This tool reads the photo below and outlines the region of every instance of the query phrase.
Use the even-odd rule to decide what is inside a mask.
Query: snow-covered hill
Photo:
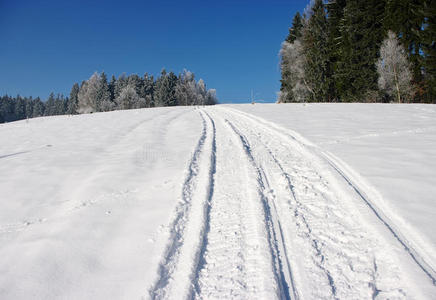
[[[423,105],[262,105],[256,104],[199,108],[183,107],[121,111],[87,115],[40,118],[0,125],[0,192],[0,299],[136,299],[147,298],[182,299],[192,297],[203,299],[241,298],[246,299],[328,299],[403,298],[430,299],[436,296],[436,239],[434,235],[436,206],[432,200],[436,190],[436,107]]]

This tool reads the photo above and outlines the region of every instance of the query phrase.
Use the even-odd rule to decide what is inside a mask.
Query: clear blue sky
[[[128,1],[0,0],[0,94],[47,97],[50,92],[68,94],[73,83],[89,78],[94,71],[105,71],[108,75],[126,73],[136,73],[142,76],[146,72],[157,75],[163,67],[178,73],[185,68],[195,73],[197,78],[204,78],[208,88],[216,88],[220,102],[234,102],[247,101],[250,96],[250,89],[254,90],[258,99],[273,101],[279,88],[280,71],[278,65],[278,52],[282,41],[286,37],[291,20],[296,11],[302,11],[308,2],[307,0],[289,1],[230,1],[226,0],[206,1]]]

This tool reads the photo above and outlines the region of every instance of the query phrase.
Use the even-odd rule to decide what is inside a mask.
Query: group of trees
[[[113,75],[109,83],[104,72],[100,74],[95,72],[87,81],[82,82],[81,86],[75,84],[72,89],[69,98],[68,113],[86,113],[108,111],[119,109],[127,109],[153,107],[185,105],[212,105],[217,102],[215,89],[211,89],[207,90],[203,79],[196,81],[193,73],[185,70],[177,76],[172,72],[167,73],[164,68],[159,76],[156,80],[146,73],[143,78],[135,74],[127,76],[123,74],[117,78]]]
[[[55,96],[52,92],[46,102],[43,102],[38,96],[37,98],[16,96],[17,97],[11,97],[7,95],[0,97],[0,123],[8,122],[30,118],[53,115],[60,115],[65,114],[67,109],[68,99],[59,94]]]
[[[412,102],[436,102],[436,0],[368,0],[364,1],[354,0],[313,0],[303,14],[297,13],[294,17],[288,35],[281,48],[281,87],[278,102]]]
[[[45,103],[40,98],[12,97],[6,95],[0,98],[0,123],[35,117],[55,115],[88,113],[127,109],[183,105],[212,105],[217,103],[216,93],[214,89],[207,89],[203,79],[196,81],[193,73],[185,70],[177,76],[172,72],[167,73],[164,68],[156,79],[146,73],[143,77],[133,74],[128,76],[123,74],[117,78],[113,75],[109,82],[105,73],[95,73],[87,80],[79,84],[75,83],[72,88],[69,97],[51,94]]]

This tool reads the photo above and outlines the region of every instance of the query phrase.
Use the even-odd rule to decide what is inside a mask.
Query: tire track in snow
[[[242,147],[240,139],[220,117],[217,126],[217,142],[219,146],[216,157],[217,165],[217,171],[215,181],[216,186],[211,203],[209,223],[201,254],[195,286],[195,292],[194,297],[200,299],[225,299],[229,298],[246,299],[260,298],[265,299],[277,298],[277,286],[272,265],[271,251],[269,247],[266,226],[263,222],[263,207],[259,197],[259,188],[249,161]]]
[[[436,272],[433,268],[424,258],[406,237],[381,210],[377,207],[364,190],[359,187],[345,169],[334,157],[324,152],[319,152],[318,156],[322,157],[330,166],[355,192],[358,196],[368,207],[372,211],[376,217],[400,244],[416,264],[425,274],[430,280],[435,287],[436,285]],[[241,111],[237,111],[232,109],[228,109],[234,113],[249,119],[253,122],[260,124],[266,128],[292,141],[297,142],[301,146],[308,145],[312,147],[315,146],[297,135],[297,136],[274,124],[256,116],[251,115]]]
[[[272,258],[272,265],[276,282],[279,290],[278,297],[282,299],[291,299],[291,294],[296,299],[298,299],[298,293],[293,281],[293,277],[283,240],[283,232],[280,224],[280,220],[278,220],[275,207],[272,198],[274,196],[268,180],[262,167],[258,163],[253,155],[250,144],[244,135],[233,123],[226,119],[225,121],[228,125],[241,141],[242,147],[255,173],[258,186],[258,195],[260,198],[263,207],[264,221],[267,233],[267,239]]]
[[[181,198],[176,208],[175,213],[169,227],[169,240],[158,268],[158,275],[156,281],[149,290],[149,295],[151,299],[187,298],[191,297],[193,290],[192,282],[196,275],[200,254],[202,250],[203,238],[207,229],[210,202],[213,192],[213,178],[215,171],[215,126],[212,119],[204,117],[204,112],[200,111],[203,127],[202,132],[189,164],[188,172],[183,185]]]
[[[345,218],[347,212],[341,208],[340,204],[328,190],[331,189],[318,173],[314,171],[309,157],[305,157],[303,152],[298,155],[301,150],[296,144],[294,149],[286,144],[295,144],[295,141],[285,141],[278,132],[271,131],[252,119],[235,113],[239,118],[230,118],[241,125],[250,140],[257,143],[254,150],[264,148],[267,152],[255,151],[253,155],[265,162],[274,186],[279,186],[280,181],[274,174],[273,166],[267,160],[275,164],[293,200],[287,208],[281,205],[281,219],[285,221],[285,230],[292,226],[289,221],[292,215],[283,215],[284,211],[293,209],[293,218],[296,222],[298,237],[306,241],[305,251],[309,250],[308,245],[312,250],[312,268],[307,262],[297,270],[298,274],[309,272],[305,282],[316,278],[316,269],[324,273],[330,287],[332,297],[360,297],[365,296],[406,297],[400,283],[385,285],[392,278],[402,278],[401,273],[389,266],[390,259],[371,258],[370,253],[365,253],[365,248],[380,248],[376,241],[372,241],[371,236],[360,234],[359,230],[350,227],[358,225]],[[299,244],[296,239],[292,239],[286,246],[303,259],[304,253],[292,246],[292,242]],[[324,292],[312,296],[323,299],[328,295]],[[245,125],[244,119],[249,121],[249,125]],[[321,281],[312,287],[317,288]],[[322,228],[328,226],[328,231]],[[384,269],[382,275],[379,269]],[[279,206],[284,202],[280,201]]]

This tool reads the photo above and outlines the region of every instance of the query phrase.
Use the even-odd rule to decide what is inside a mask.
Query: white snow
[[[165,299],[280,298],[284,299],[383,298],[431,299],[436,296],[435,275],[436,263],[435,206],[436,182],[436,107],[427,105],[334,104],[251,105],[221,105],[203,108],[186,107],[146,109],[72,116],[46,117],[0,125],[0,192],[0,299],[133,299],[150,298]]]

